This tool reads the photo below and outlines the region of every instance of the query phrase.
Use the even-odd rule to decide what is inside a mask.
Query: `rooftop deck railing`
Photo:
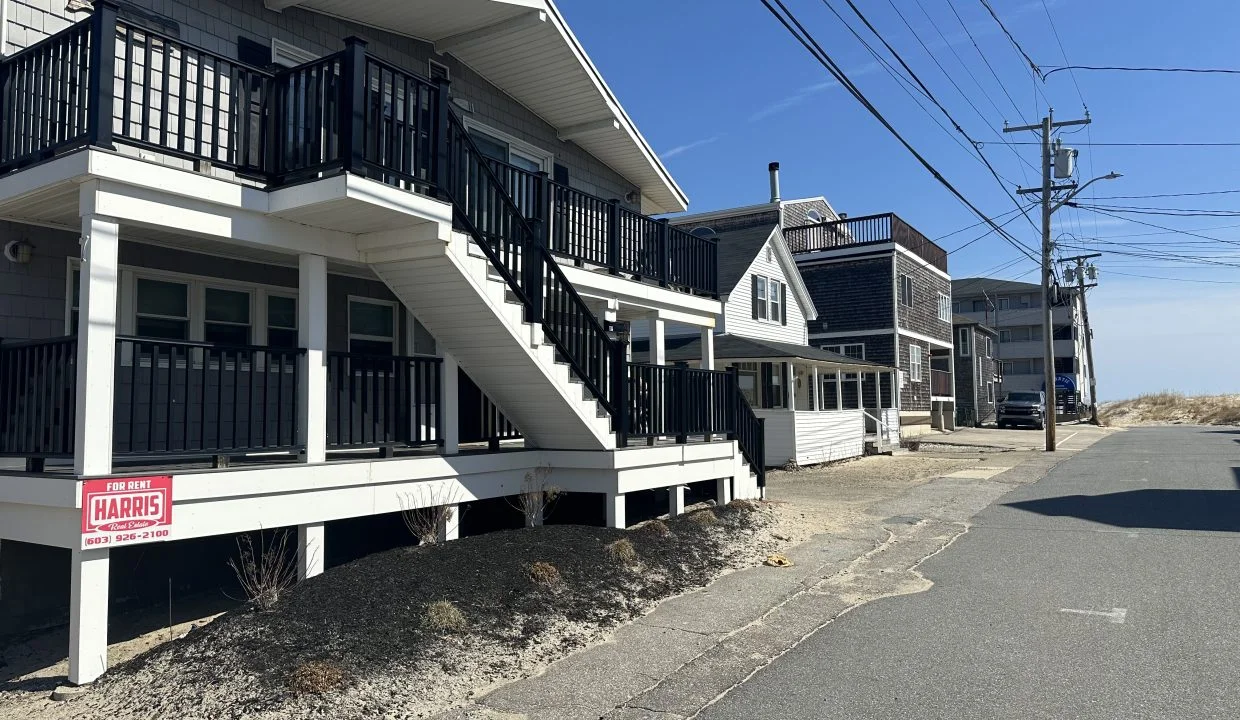
[[[784,236],[793,254],[813,252],[851,246],[892,242],[911,251],[923,260],[942,271],[947,272],[947,252],[893,213],[887,213],[788,228],[784,229]]]

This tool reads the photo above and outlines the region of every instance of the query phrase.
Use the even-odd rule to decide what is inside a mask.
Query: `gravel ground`
[[[46,688],[0,690],[0,720],[94,718],[412,718],[429,716],[493,685],[531,674],[573,650],[605,638],[617,625],[644,614],[659,601],[703,586],[726,571],[758,563],[792,536],[773,507],[740,502],[724,508],[704,508],[666,523],[671,533],[654,532],[647,524],[628,530],[563,525],[494,533],[427,547],[403,548],[362,558],[293,587],[271,613],[237,610],[118,666],[80,696],[62,704],[46,700]],[[427,625],[427,606],[443,599],[452,602],[464,616],[464,630],[440,630]],[[552,564],[561,580],[548,586],[531,581],[530,566],[538,561]],[[606,546],[624,538],[636,549],[636,562],[617,561]],[[340,688],[321,694],[293,689],[307,674]]]

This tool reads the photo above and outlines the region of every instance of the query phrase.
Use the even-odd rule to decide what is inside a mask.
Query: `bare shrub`
[[[441,530],[457,519],[460,496],[459,488],[455,486],[436,485],[429,487],[420,488],[416,494],[408,494],[401,499],[402,511],[401,515],[405,525],[411,534],[423,545],[439,543]]]
[[[552,589],[558,588],[562,583],[562,578],[560,573],[556,567],[552,564],[544,561],[537,561],[530,564],[527,568],[527,575],[531,582],[541,587]]]
[[[537,467],[525,474],[520,493],[508,501],[511,506],[523,514],[525,527],[534,527],[542,525],[548,510],[562,494],[562,490],[546,483],[546,479],[552,472],[551,465]]]
[[[670,535],[671,531],[667,524],[658,519],[653,519],[643,524],[633,531],[640,532],[654,537],[658,537],[662,538]]]
[[[609,558],[614,562],[626,565],[633,565],[637,563],[639,559],[637,552],[632,542],[626,538],[625,537],[608,544],[604,548]]]
[[[700,526],[712,526],[718,524],[718,518],[711,509],[704,509],[693,512],[687,516],[688,520]]]
[[[349,676],[342,668],[335,664],[327,661],[311,660],[298,665],[290,674],[288,680],[289,687],[295,692],[302,694],[323,694],[341,689],[349,683]]]
[[[259,544],[256,549],[250,534],[238,536],[237,543],[239,556],[228,561],[245,595],[245,599],[261,611],[268,612],[274,608],[285,591],[297,582],[297,556],[289,551],[289,530],[274,534],[269,545],[261,530],[259,534]]]
[[[455,604],[446,600],[440,600],[427,605],[423,622],[425,626],[437,632],[460,632],[466,630],[468,626],[465,616]]]

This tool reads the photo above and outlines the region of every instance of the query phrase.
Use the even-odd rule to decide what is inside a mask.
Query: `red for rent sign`
[[[172,476],[141,477],[87,480],[82,483],[82,548],[105,547],[162,540],[166,540],[170,534],[172,503]]]

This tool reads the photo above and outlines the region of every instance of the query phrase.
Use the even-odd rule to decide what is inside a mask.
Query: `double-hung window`
[[[914,344],[909,346],[909,373],[911,382],[921,382],[923,370],[922,353],[924,349],[920,346]]]
[[[296,348],[298,344],[297,317],[297,303],[296,298],[285,296],[268,294],[267,299],[267,345],[274,348]]]
[[[251,312],[252,296],[250,292],[212,287],[205,287],[204,292],[204,313],[203,338],[205,342],[229,345],[251,345],[252,316]]]
[[[754,320],[763,320],[786,324],[787,318],[786,286],[780,279],[770,278],[754,274],[752,278],[751,315]]]
[[[135,334],[145,338],[188,341],[190,336],[189,305],[189,285],[185,283],[164,281],[145,278],[137,278],[135,304],[136,311]]]
[[[394,303],[356,298],[349,298],[349,352],[376,355],[394,355],[396,348],[396,307]]]
[[[971,330],[967,327],[959,328],[958,347],[959,355],[963,357],[967,357],[971,355]]]
[[[823,350],[855,359],[860,360],[865,360],[865,347],[864,343],[854,343],[850,344],[844,344],[828,345],[822,346]]]
[[[952,310],[951,299],[947,294],[939,293],[938,298],[938,318],[942,321],[947,322],[951,322],[951,314]]]
[[[910,275],[904,274],[899,276],[899,289],[900,301],[902,305],[910,307],[913,305],[913,281]]]
[[[984,338],[985,342],[985,357],[988,359],[992,358],[992,339],[988,336]]]

